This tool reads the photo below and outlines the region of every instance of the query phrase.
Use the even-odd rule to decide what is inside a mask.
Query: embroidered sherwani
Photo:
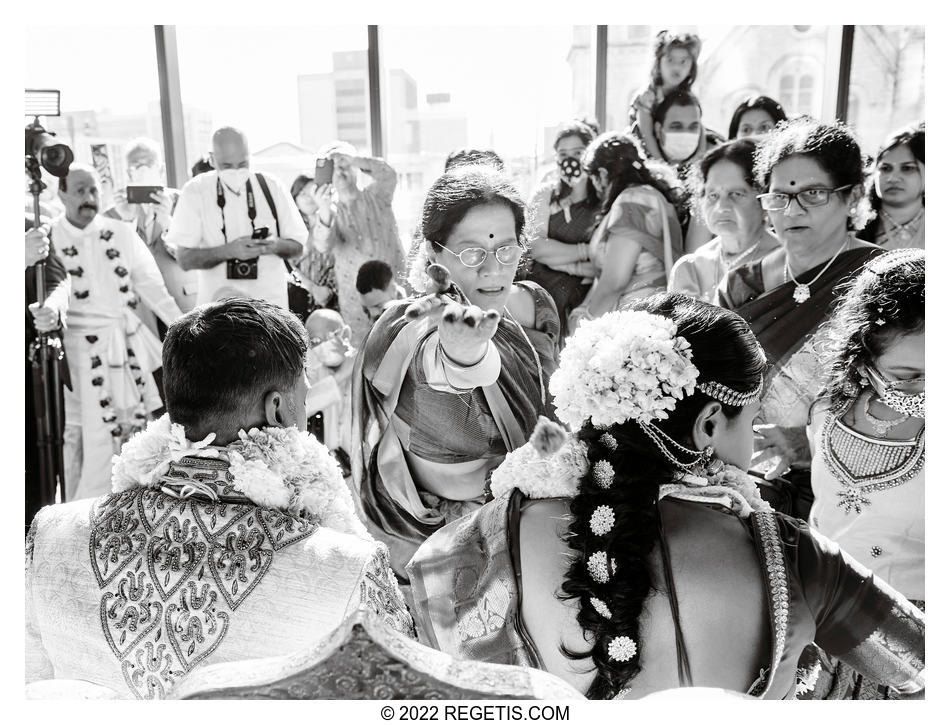
[[[136,487],[100,498],[46,507],[36,516],[26,543],[26,680],[75,679],[109,687],[126,697],[161,698],[184,675],[201,665],[289,654],[329,634],[352,612],[364,605],[378,613],[397,631],[415,637],[413,624],[390,570],[387,547],[367,536],[338,530],[253,504],[229,483],[226,461],[186,457],[171,466],[166,480],[182,481],[159,489]]]
[[[110,491],[111,457],[115,452],[112,431],[116,425],[144,425],[144,420],[134,417],[161,407],[161,401],[151,373],[161,366],[161,343],[134,312],[143,303],[168,325],[182,313],[167,290],[154,258],[130,224],[99,216],[84,229],[79,229],[61,216],[52,222],[51,242],[70,276],[73,291],[63,336],[74,390],[66,391],[64,456],[67,500],[97,496]],[[104,420],[112,410],[116,417],[113,423]]]

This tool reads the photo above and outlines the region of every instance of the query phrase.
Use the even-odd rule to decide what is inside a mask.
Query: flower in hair
[[[666,418],[678,400],[693,393],[699,373],[692,361],[692,352],[686,339],[678,335],[675,323],[668,318],[640,311],[625,310],[608,313],[596,319],[581,322],[576,332],[567,340],[558,370],[552,375],[549,386],[559,418],[576,431],[588,421],[594,426],[605,427],[635,419],[643,423]]]
[[[603,601],[596,597],[590,597],[590,604],[600,616],[608,620],[612,619],[612,613],[608,607]]]
[[[594,466],[593,475],[594,482],[602,489],[609,489],[613,483],[615,471],[611,463],[607,459],[603,459],[596,462]]]
[[[600,443],[605,447],[612,452],[617,450],[618,444],[615,437],[608,432],[604,432],[600,437]]]
[[[594,581],[601,584],[606,584],[609,580],[610,574],[607,567],[607,559],[605,551],[597,551],[587,559],[587,567],[589,572]]]
[[[637,653],[637,645],[630,637],[624,636],[620,636],[612,639],[608,647],[608,656],[613,660],[621,662],[626,662],[633,658]]]
[[[598,536],[603,536],[610,532],[614,525],[615,521],[615,516],[612,508],[607,505],[600,505],[594,511],[590,520],[590,526],[593,533]]]

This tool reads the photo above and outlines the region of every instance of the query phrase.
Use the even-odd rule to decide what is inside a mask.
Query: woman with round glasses
[[[574,331],[581,320],[597,318],[607,312],[620,309],[633,301],[665,290],[672,265],[683,253],[682,233],[675,208],[676,193],[657,165],[646,163],[637,143],[631,137],[610,131],[593,140],[585,153],[583,165],[601,201],[599,225],[591,237],[589,254],[597,274],[593,287],[582,304],[570,314],[569,333]]]
[[[924,251],[915,249],[892,251],[869,262],[847,290],[827,325],[827,344],[822,351],[822,361],[829,374],[827,387],[813,408],[808,428],[812,454],[812,482],[815,498],[809,519],[810,524],[923,610],[925,595],[924,555],[925,363],[924,349],[925,279]],[[828,654],[813,652],[815,661],[824,664],[810,697],[824,697],[830,689],[858,691],[859,696],[880,697],[877,687],[859,686],[856,674],[839,663],[830,668]]]
[[[507,452],[526,442],[540,414],[551,414],[546,382],[556,366],[559,326],[557,312],[550,295],[533,282],[513,282],[524,249],[525,205],[508,178],[488,165],[456,167],[439,177],[427,193],[418,230],[410,282],[420,291],[427,287],[431,294],[391,305],[374,326],[357,361],[355,379],[361,383],[354,402],[354,441],[362,441],[362,450],[353,451],[353,485],[370,532],[389,546],[395,572],[404,578],[404,564],[426,538],[441,527],[486,502],[486,481]]]
[[[739,267],[728,274],[718,289],[719,303],[747,319],[772,363],[758,429],[757,452],[752,463],[771,479],[788,472],[798,499],[794,512],[804,518],[811,498],[809,479],[810,456],[805,430],[808,411],[821,386],[822,369],[816,355],[814,335],[831,310],[836,285],[853,275],[879,248],[855,238],[854,230],[864,226],[869,209],[864,194],[864,166],[862,154],[851,130],[843,124],[824,124],[806,116],[778,125],[758,146],[755,166],[756,184],[766,192],[758,197],[782,246],[758,261]]]

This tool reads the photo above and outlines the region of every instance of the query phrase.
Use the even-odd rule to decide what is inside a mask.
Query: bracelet
[[[454,367],[461,369],[470,369],[476,367],[484,361],[488,354],[490,345],[486,345],[485,351],[481,358],[475,362],[470,364],[463,364],[453,359],[444,349],[440,340],[437,344],[437,352]]]

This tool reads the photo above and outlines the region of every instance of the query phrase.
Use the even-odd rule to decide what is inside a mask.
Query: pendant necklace
[[[865,399],[863,410],[865,417],[879,437],[885,437],[890,429],[908,420],[909,416],[903,415],[893,420],[887,420],[876,417],[870,411],[871,396],[870,395]]]
[[[810,286],[816,283],[819,279],[845,249],[851,240],[849,236],[839,249],[817,275],[809,283],[800,282],[796,279],[791,271],[787,255],[786,256],[784,268],[784,282],[787,283],[790,279],[796,284],[793,294],[793,298],[797,304],[801,304],[808,300],[811,296]]]

